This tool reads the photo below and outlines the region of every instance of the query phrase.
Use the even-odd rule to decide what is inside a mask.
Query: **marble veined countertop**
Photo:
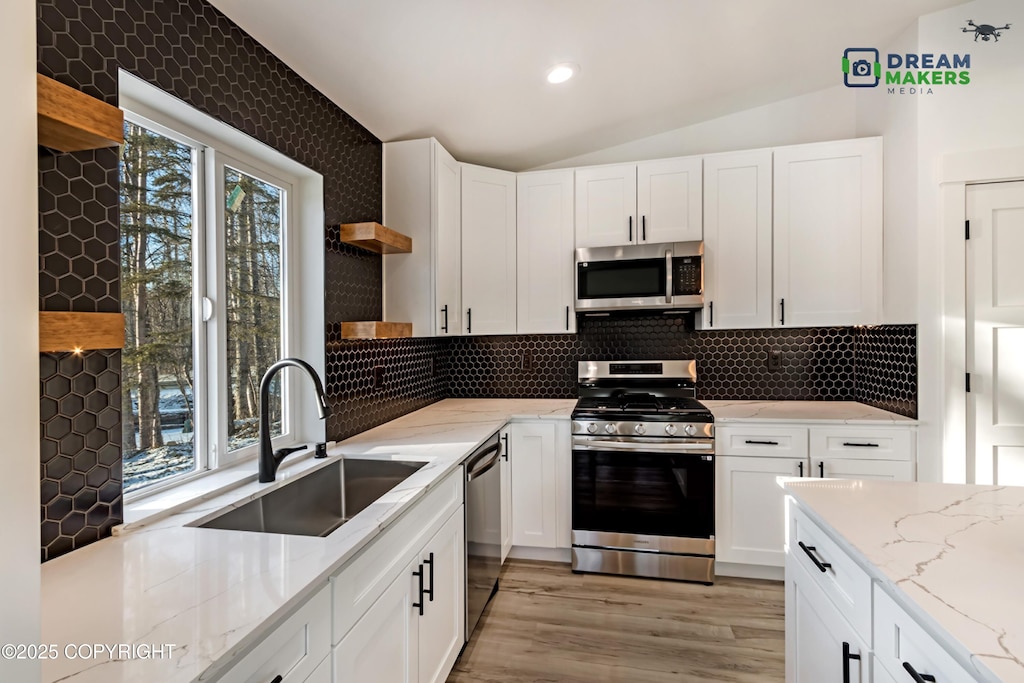
[[[132,529],[46,563],[42,567],[42,642],[57,645],[61,654],[69,644],[174,644],[170,658],[113,660],[104,656],[94,659],[60,657],[43,662],[43,682],[122,683],[145,681],[176,683],[211,680],[222,673],[224,665],[250,649],[294,609],[320,589],[333,573],[464,460],[479,444],[507,422],[516,418],[567,419],[576,400],[455,399],[442,401],[358,435],[331,448],[327,461],[294,456],[282,466],[277,483],[261,485],[255,482],[255,463],[246,463],[251,475],[229,491],[211,493],[192,506],[179,505],[131,523]],[[269,489],[344,456],[424,461],[429,464],[326,538],[318,538],[183,527],[222,508],[243,504]]]
[[[1024,682],[1024,487],[990,486],[878,481],[825,480],[788,480],[784,486],[810,515],[832,532],[833,537],[881,583],[884,589],[941,643],[983,681]]]
[[[725,424],[732,422],[819,422],[823,424],[864,424],[887,425],[916,425],[916,420],[857,402],[849,401],[781,401],[759,400],[702,400],[701,402],[711,410],[715,417],[716,423]]]

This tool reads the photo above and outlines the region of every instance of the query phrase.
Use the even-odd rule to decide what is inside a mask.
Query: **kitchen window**
[[[126,339],[122,367],[122,429],[124,490],[127,497],[158,490],[252,456],[257,453],[260,381],[266,369],[281,357],[300,354],[294,320],[299,290],[293,234],[297,233],[296,186],[303,182],[290,173],[288,164],[274,165],[274,155],[285,158],[269,149],[257,157],[145,106],[131,107],[123,98],[125,141],[121,149],[120,201],[122,305],[126,318]],[[271,428],[275,448],[297,442],[296,402],[290,389],[290,373],[280,373],[271,386]]]

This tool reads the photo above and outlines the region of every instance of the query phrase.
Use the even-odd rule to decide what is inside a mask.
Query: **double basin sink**
[[[197,526],[205,528],[325,537],[422,468],[427,463],[379,460],[341,459],[284,485],[237,508],[232,509]]]

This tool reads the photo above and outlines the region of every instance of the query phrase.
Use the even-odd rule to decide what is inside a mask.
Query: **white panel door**
[[[870,651],[843,615],[807,573],[806,569],[797,562],[789,560],[786,564],[785,624],[786,646],[786,683],[819,683],[847,681],[854,683],[870,683],[869,673]],[[855,659],[847,655],[859,657]]]
[[[517,178],[517,332],[523,334],[575,332],[576,324],[574,310],[574,174],[572,169],[519,174]]]
[[[636,166],[632,164],[575,169],[575,244],[577,248],[625,245],[637,242],[636,203]]]
[[[420,558],[423,563],[428,590],[433,590],[424,605],[424,615],[419,618],[419,683],[440,683],[444,682],[465,642],[465,551],[465,520],[461,506],[425,546]]]
[[[776,482],[777,476],[801,476],[801,465],[806,466],[806,458],[781,458],[750,456],[717,456],[716,461],[716,560],[724,562],[780,567],[784,565],[785,519],[785,492]]]
[[[435,219],[434,265],[436,333],[440,336],[460,335],[462,330],[461,321],[461,165],[439,144],[432,140],[434,158],[434,191],[431,197]]]
[[[706,329],[743,329],[772,327],[772,151],[707,156],[704,161],[704,219],[705,304],[701,325]]]
[[[967,212],[970,223],[970,239],[967,243],[967,339],[968,369],[971,375],[971,391],[968,396],[968,440],[974,444],[975,482],[981,484],[1024,485],[1024,267],[1020,264],[1024,250],[1024,182],[972,186],[967,189]]]
[[[418,649],[419,612],[411,605],[418,599],[418,582],[413,573],[419,566],[418,558],[402,572],[334,649],[335,679],[340,682],[372,681],[376,683],[417,683],[419,654]]]
[[[880,321],[882,257],[882,150],[881,137],[777,148],[774,153],[774,272],[775,324],[787,327],[875,324]]]
[[[914,467],[911,461],[895,461],[868,459],[824,458],[811,458],[811,465],[810,476],[841,479],[869,479],[899,481],[914,481]]]
[[[538,422],[534,423],[514,423],[509,426],[508,454],[512,473],[512,545],[521,546],[554,548],[557,544],[558,509],[556,479],[557,473],[555,450],[556,431],[554,422]]]
[[[502,458],[500,464],[501,488],[501,560],[503,565],[512,547],[512,475],[508,453],[508,445],[509,437],[508,426],[502,432],[501,437],[503,448]]]
[[[466,334],[511,334],[516,332],[516,174],[489,168],[464,164],[462,168],[462,303],[465,315],[463,330]]]
[[[659,243],[689,241],[700,241],[703,237],[702,208],[702,157],[688,157],[641,162],[637,164],[636,181],[637,185],[638,243]]]

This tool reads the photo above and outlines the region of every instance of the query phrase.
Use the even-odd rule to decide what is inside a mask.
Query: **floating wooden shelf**
[[[116,313],[39,312],[39,351],[44,353],[104,349],[120,349],[124,347],[125,335],[125,320],[123,314]]]
[[[37,73],[37,97],[38,143],[42,146],[62,152],[71,152],[116,146],[123,143],[123,113],[120,109]]]
[[[357,322],[342,322],[342,337],[346,339],[379,339],[412,337],[412,323],[373,321],[361,321]]]
[[[340,237],[343,242],[357,246],[379,254],[408,253],[412,252],[412,239],[404,234],[395,231],[375,222],[341,224],[340,228]]]

